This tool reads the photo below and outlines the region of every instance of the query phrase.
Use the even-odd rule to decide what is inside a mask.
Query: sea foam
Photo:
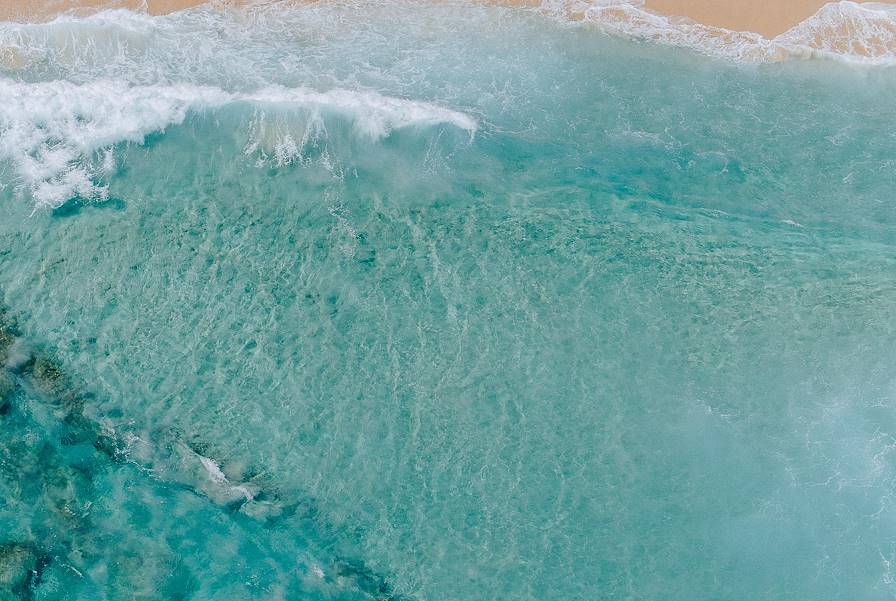
[[[0,158],[6,165],[6,182],[31,195],[36,207],[57,207],[74,196],[100,200],[108,194],[104,182],[116,171],[116,143],[142,144],[147,135],[182,123],[191,111],[212,110],[239,103],[256,107],[244,149],[262,161],[277,166],[305,162],[305,145],[326,135],[321,115],[337,115],[350,121],[355,135],[376,141],[403,127],[447,124],[474,133],[477,121],[464,113],[435,104],[391,96],[404,94],[400,87],[381,93],[354,90],[361,75],[331,74],[311,87],[295,87],[314,55],[315,37],[334,35],[329,28],[332,14],[305,15],[311,8],[278,4],[249,11],[216,11],[205,7],[159,18],[125,10],[103,11],[87,17],[61,16],[51,22],[38,24],[0,23],[0,69],[8,75],[0,80]],[[773,40],[754,33],[732,31],[647,11],[642,0],[544,0],[537,11],[559,21],[593,26],[613,35],[681,47],[733,61],[758,63],[800,58],[825,57],[872,65],[896,63],[896,5],[843,1],[826,5],[817,14]],[[294,108],[301,114],[300,124],[267,114],[266,107]],[[282,54],[277,67],[260,73],[256,57],[274,51]],[[302,30],[305,38],[286,43],[295,30]],[[270,46],[283,38],[284,47]],[[27,83],[37,76],[44,82]]]
[[[187,65],[196,72],[204,70],[199,66],[225,54],[228,60],[227,70],[218,75],[252,80],[257,63],[251,59],[251,49],[297,37],[307,42],[339,31],[326,9],[288,2],[262,2],[238,11],[222,11],[201,7],[158,18],[124,9],[102,11],[85,17],[64,14],[45,24],[0,23],[0,70],[15,71],[33,67],[52,73],[61,68],[98,73],[106,72],[112,62],[138,77],[148,77],[175,64]],[[693,49],[706,54],[736,61],[767,62],[794,58],[831,57],[864,64],[896,64],[896,5],[845,0],[824,5],[816,14],[772,40],[755,33],[735,31],[701,24],[682,17],[667,16],[648,11],[643,0],[542,0],[536,10],[564,22],[585,23],[615,35]],[[329,7],[338,14],[339,7],[351,6],[358,11],[371,10],[374,6],[368,3],[334,2]],[[300,23],[312,27],[297,34],[294,20],[299,14],[309,19]],[[402,0],[387,0],[375,6],[401,6]],[[232,52],[238,46],[249,51],[241,53]],[[471,7],[461,0],[457,8]],[[152,61],[142,60],[151,54]]]
[[[539,11],[566,22],[588,24],[614,35],[692,49],[699,52],[724,59],[754,63],[773,62],[794,58],[824,57],[871,65],[896,64],[896,6],[882,3],[858,3],[846,0],[825,5],[816,14],[772,40],[751,32],[740,32],[706,25],[684,18],[657,14],[646,9],[643,0],[544,0]]]
[[[336,89],[321,92],[309,89],[271,86],[251,92],[229,92],[215,87],[191,85],[157,85],[135,86],[108,80],[79,84],[63,81],[28,83],[0,78],[0,158],[12,165],[17,186],[31,194],[36,208],[57,207],[76,196],[88,199],[104,199],[108,189],[96,181],[115,171],[114,146],[121,143],[142,144],[148,135],[182,123],[191,111],[213,110],[229,105],[243,104],[259,109],[272,108],[298,109],[308,122],[320,121],[323,115],[335,115],[349,121],[356,136],[373,141],[381,140],[396,129],[446,124],[473,134],[477,128],[477,121],[466,114],[429,103],[390,97],[373,92]],[[252,148],[255,142],[249,140],[246,148]]]

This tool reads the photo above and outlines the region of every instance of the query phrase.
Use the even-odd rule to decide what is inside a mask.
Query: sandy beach
[[[57,14],[68,11],[87,12],[101,9],[118,8],[126,8],[134,10],[145,10],[151,14],[165,14],[207,3],[202,0],[0,0],[0,20],[39,21],[47,20]],[[227,5],[237,4],[232,0],[214,0],[214,4]]]
[[[738,0],[645,0],[645,7],[651,11],[671,16],[685,17],[704,24],[736,31],[749,31],[758,33],[768,38],[773,38],[815,14],[826,2],[822,0],[756,0],[749,2]],[[61,12],[72,10],[84,12],[105,8],[128,8],[138,10],[145,10],[151,14],[164,14],[206,3],[202,0],[0,0],[0,19],[5,20],[39,21],[48,19]],[[212,0],[213,4],[224,7],[246,4],[246,0]],[[538,4],[530,0],[510,0],[515,4]]]
[[[669,15],[684,16],[704,24],[737,31],[749,31],[758,33],[768,38],[773,38],[812,16],[828,2],[817,0],[753,0],[746,2],[739,0],[646,0],[645,6],[652,11]]]

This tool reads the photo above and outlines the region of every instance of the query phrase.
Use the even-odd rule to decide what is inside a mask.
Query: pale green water
[[[247,15],[197,11],[154,21],[125,14],[39,26],[0,25],[0,43],[26,49],[31,66],[0,79],[0,150],[5,188],[0,193],[0,289],[7,308],[0,348],[13,389],[0,428],[0,590],[0,599],[651,599],[664,600],[891,599],[896,593],[890,563],[896,556],[896,412],[896,248],[896,71],[817,61],[741,66],[567,26],[534,13],[461,4],[422,6],[390,3],[271,9]]]

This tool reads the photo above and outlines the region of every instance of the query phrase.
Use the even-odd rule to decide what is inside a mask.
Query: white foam
[[[19,71],[35,67],[51,74],[70,69],[82,76],[110,75],[110,70],[123,77],[158,82],[157,74],[178,72],[207,75],[210,70],[242,82],[259,81],[254,52],[280,46],[284,66],[299,67],[302,61],[292,55],[290,43],[314,45],[320,39],[337,34],[340,27],[363,26],[363,18],[339,25],[346,15],[339,12],[339,6],[353,5],[355,14],[400,1],[353,2],[346,0],[321,8],[306,3],[270,2],[235,12],[197,8],[159,18],[123,9],[102,11],[82,18],[67,13],[45,24],[0,22],[0,70]],[[610,33],[683,47],[738,61],[761,62],[817,56],[835,57],[866,64],[896,64],[896,5],[844,0],[826,5],[817,14],[771,41],[755,33],[732,31],[650,12],[642,0],[542,0],[539,11],[567,22],[582,22],[597,26]]]
[[[338,89],[322,93],[300,88],[287,88],[277,86],[270,87],[253,94],[237,95],[235,99],[262,104],[273,104],[309,106],[330,111],[340,111],[346,114],[355,116],[355,127],[358,133],[374,139],[379,139],[389,134],[390,130],[415,125],[431,125],[446,123],[471,132],[475,132],[477,125],[475,119],[463,113],[425,102],[412,101],[385,96],[372,92],[362,92]]]
[[[226,488],[228,492],[236,494],[243,497],[247,501],[254,501],[255,493],[248,486],[241,484],[231,484],[217,462],[207,457],[197,454],[202,465],[205,469],[210,480],[215,484]]]
[[[250,93],[232,93],[213,87],[190,85],[158,85],[136,86],[108,80],[79,84],[62,81],[30,83],[0,78],[0,160],[11,162],[19,178],[18,185],[31,193],[36,207],[57,207],[76,195],[90,200],[104,198],[108,190],[97,181],[114,172],[115,164],[112,147],[123,142],[142,144],[147,135],[182,123],[189,113],[242,103],[264,108],[297,108],[303,111],[305,124],[319,122],[324,114],[338,114],[350,121],[356,135],[374,141],[384,138],[394,130],[408,127],[448,124],[473,133],[477,130],[477,122],[468,115],[429,103],[389,97],[372,92],[337,89],[321,92],[304,88],[266,87]],[[274,152],[280,165],[288,163],[300,153],[299,143],[291,138],[276,140]],[[265,140],[248,140],[247,149]]]
[[[734,31],[697,23],[686,18],[666,16],[647,11],[642,0],[544,0],[539,10],[553,17],[571,23],[582,23],[597,27],[611,34],[691,49],[720,58],[754,63],[780,61],[791,58],[827,57],[863,64],[896,64],[896,5],[876,3],[858,3],[845,0],[824,5],[815,15],[774,39],[768,39],[756,33]]]
[[[221,469],[218,463],[207,457],[200,455],[199,456],[200,461],[208,473],[210,479],[217,484],[221,484],[227,482],[227,478]]]
[[[795,55],[801,51],[820,55],[838,57],[869,64],[896,64],[896,5],[877,3],[859,3],[848,1],[826,4],[814,16],[774,39],[776,43],[788,48]]]

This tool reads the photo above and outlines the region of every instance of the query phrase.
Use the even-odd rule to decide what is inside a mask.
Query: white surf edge
[[[843,0],[825,5],[815,14],[772,40],[755,33],[734,31],[702,24],[682,17],[668,16],[646,10],[643,0],[544,0],[536,10],[552,18],[566,23],[596,27],[612,35],[690,49],[718,58],[751,63],[776,62],[789,59],[822,57],[863,65],[896,65],[896,4],[864,3]]]
[[[246,93],[228,92],[219,88],[184,84],[135,86],[108,80],[79,84],[63,81],[28,83],[0,78],[0,159],[14,166],[17,187],[27,189],[37,208],[56,208],[74,196],[90,199],[105,199],[106,189],[94,181],[114,171],[113,146],[120,143],[144,144],[146,136],[183,123],[190,112],[244,103],[261,110],[276,107],[301,110],[308,124],[320,123],[324,114],[338,114],[348,119],[355,135],[376,142],[403,128],[444,124],[467,131],[473,137],[478,128],[477,120],[467,114],[426,102],[389,97],[374,92],[337,89],[322,92],[309,89],[272,86]],[[285,144],[287,148],[274,149],[279,155],[278,164],[289,163],[289,152],[300,152],[288,134],[284,140],[266,140],[269,145]],[[264,140],[248,140],[247,151],[257,148]],[[94,155],[105,152],[105,158],[97,163]]]

